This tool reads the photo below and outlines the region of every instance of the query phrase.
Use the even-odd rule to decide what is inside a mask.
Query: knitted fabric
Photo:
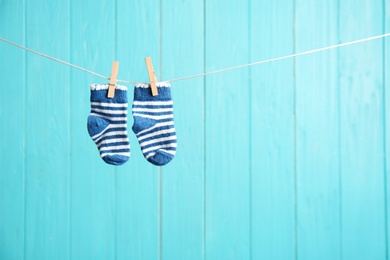
[[[173,102],[171,97],[170,86],[168,83],[157,83],[158,92],[158,96],[152,96],[151,91],[148,84],[137,84],[134,89],[134,99],[132,108],[132,112],[134,119],[133,131],[136,135],[144,157],[151,163],[158,166],[164,165],[170,162],[174,157],[176,153],[177,143],[173,117]]]
[[[88,118],[88,124],[87,126],[89,134],[97,146],[101,157],[106,163],[114,165],[120,165],[126,162],[130,156],[130,146],[127,134],[127,109],[128,105],[127,98],[127,88],[124,86],[116,86],[114,98],[107,98],[108,85],[91,84],[91,94],[90,98],[91,104],[91,112]]]

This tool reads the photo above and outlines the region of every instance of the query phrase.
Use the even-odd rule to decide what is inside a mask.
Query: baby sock
[[[140,145],[144,157],[151,163],[158,166],[164,165],[171,161],[175,155],[177,144],[176,135],[173,118],[173,102],[171,98],[170,87],[169,83],[157,83],[158,92],[158,96],[152,96],[151,91],[148,84],[136,84],[134,91],[134,99],[132,108],[132,112],[134,119],[133,131],[136,135]]]
[[[91,104],[91,112],[88,118],[88,123],[87,125],[89,134],[94,142],[95,142],[102,158],[107,164],[120,165],[126,162],[130,156],[130,149],[129,140],[127,134],[127,88],[124,86],[116,86],[114,98],[107,98],[108,84],[103,85],[95,84],[91,84],[91,94],[90,98]]]

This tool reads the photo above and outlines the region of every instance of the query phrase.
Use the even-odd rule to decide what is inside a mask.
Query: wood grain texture
[[[342,255],[343,259],[385,259],[386,254],[385,231],[385,215],[383,167],[384,163],[383,148],[384,143],[383,136],[383,45],[382,41],[374,41],[346,48],[340,49],[340,122],[342,194],[342,242],[343,248]],[[340,4],[340,41],[343,42],[379,34],[383,31],[383,1],[363,1],[357,6],[354,1],[342,0]]]
[[[70,121],[70,89],[69,68],[49,60],[30,54],[26,57],[26,172],[25,251],[25,259],[67,259],[69,255],[70,217],[69,213],[70,203],[69,195],[70,181],[70,137],[69,133]],[[69,21],[69,3],[64,1],[56,3],[52,2],[38,1],[33,3],[26,1],[26,45],[34,49],[68,60],[70,56],[69,38],[70,34]]]
[[[0,47],[1,59],[0,66],[2,80],[4,84],[2,93],[0,97],[0,199],[0,259],[23,259],[24,255],[24,223],[25,217],[24,213],[25,179],[25,167],[24,163],[25,157],[25,90],[25,80],[24,76],[25,70],[25,56],[23,52],[12,46],[1,44]],[[23,43],[25,30],[24,25],[24,0],[20,1],[12,1],[2,4],[0,10],[0,36],[16,42]],[[6,66],[2,64],[6,62]]]
[[[250,106],[249,97],[250,89],[248,77],[248,68],[222,74],[206,77],[205,106],[205,140],[206,150],[205,154],[206,184],[205,213],[206,259],[246,259],[250,257],[251,248],[250,237],[250,159],[250,138],[248,134],[250,118],[249,114]],[[206,71],[247,63],[249,59],[249,41],[248,2],[236,1],[217,1],[206,1],[206,30],[205,35]]]
[[[251,208],[252,228],[251,232],[252,244],[252,259],[293,259],[295,253],[294,230],[295,216],[294,205],[294,133],[293,114],[294,110],[293,65],[292,59],[278,62],[251,67],[250,71],[251,89],[251,169],[252,173],[251,182],[251,193],[252,199]],[[293,1],[278,0],[280,1],[252,1],[251,6],[251,34],[250,39],[251,61],[261,60],[286,55],[293,53]]]
[[[129,102],[128,115],[128,130],[131,147],[131,157],[125,165],[116,168],[116,191],[115,195],[116,211],[116,258],[121,259],[159,259],[160,255],[159,248],[160,243],[159,210],[159,172],[158,168],[147,162],[143,156],[136,138],[131,129],[133,122],[131,111],[134,85],[126,84],[128,88],[128,98]],[[155,67],[159,65],[160,7],[155,1],[126,1],[118,0],[117,5],[117,33],[116,58],[121,61],[121,68],[118,75],[122,79],[134,79],[138,81],[148,82],[148,76],[144,60],[146,56],[151,56]]]
[[[338,73],[338,50],[318,53],[296,58],[295,75],[296,83],[296,151],[297,187],[297,255],[299,259],[340,259],[341,255],[340,209],[340,197],[339,126],[339,96]],[[337,1],[328,1],[319,3],[297,0],[295,10],[295,39],[296,53],[331,45],[338,43],[338,18]]]
[[[71,168],[71,237],[70,241],[71,245],[70,254],[72,259],[115,259],[115,168],[105,163],[100,157],[97,147],[90,137],[87,130],[87,118],[90,112],[90,91],[89,87],[91,83],[108,83],[108,80],[104,80],[77,70],[72,70],[71,79],[71,135],[72,139],[71,148],[72,153]],[[112,63],[115,59],[115,3],[111,1],[102,1],[97,4],[92,1],[85,1],[81,2],[71,1],[71,27],[72,33],[71,42],[72,52],[70,61],[109,77]]]
[[[193,80],[173,82],[171,88],[174,105],[175,127],[178,140],[177,154],[171,163],[162,168],[162,259],[204,259],[205,255],[204,248],[204,155],[204,78],[191,79]],[[186,1],[180,2],[162,1],[162,57],[161,76],[163,80],[189,75],[195,72],[202,72],[204,68],[204,7],[202,1]],[[192,111],[189,115],[188,111]]]

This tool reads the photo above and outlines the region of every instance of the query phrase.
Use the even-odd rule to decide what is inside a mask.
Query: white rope
[[[86,72],[94,75],[98,77],[100,77],[104,79],[109,79],[109,78],[94,72],[78,66],[64,61],[50,56],[39,52],[25,47],[21,45],[17,44],[3,38],[0,38],[0,40],[9,44],[13,45],[17,47],[33,53],[41,56],[55,61],[61,63],[75,68]]]
[[[250,63],[217,70],[198,74],[177,78],[163,81],[166,82],[171,82],[183,80],[210,75],[243,68],[281,60],[287,59],[319,52],[342,47],[383,38],[390,36],[390,33],[384,34],[343,43],[320,48],[302,52],[269,59]],[[0,40],[7,43],[30,52],[38,55],[69,66],[91,74],[104,79],[108,80],[110,78],[92,71],[70,63],[39,52],[25,47],[21,45],[12,42],[4,38],[0,38]],[[129,80],[121,80],[119,79],[116,81],[121,82],[129,83],[134,84],[141,83],[143,82],[136,82]]]
[[[0,40],[7,43],[12,45],[30,52],[38,55],[66,65],[80,70],[91,74],[104,79],[109,80],[110,80],[110,78],[92,71],[76,65],[70,63],[51,56],[44,54],[15,43],[3,38],[0,38]],[[136,84],[138,82],[134,82],[125,80],[116,80],[119,82],[125,82],[132,83]]]
[[[390,33],[386,33],[388,34],[384,34],[367,38],[357,40],[339,44],[334,45],[317,49],[306,51],[294,54],[269,59],[250,63],[242,65],[217,70],[203,73],[174,79],[168,80],[163,82],[172,82],[182,80],[199,77],[214,74],[220,73],[228,71],[247,67],[261,64],[268,63],[281,60],[286,59],[292,58],[300,56],[314,53],[346,46],[364,42],[370,41],[381,38],[388,37],[390,36]]]

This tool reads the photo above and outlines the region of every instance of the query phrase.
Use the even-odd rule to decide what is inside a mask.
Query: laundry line
[[[390,33],[386,33],[380,35],[369,37],[347,42],[328,46],[316,49],[301,52],[269,59],[258,61],[236,66],[225,68],[207,72],[186,76],[162,81],[167,83],[171,82],[184,80],[194,78],[201,77],[209,75],[216,74],[238,69],[249,67],[262,64],[288,59],[324,51],[357,44],[383,38],[390,36]],[[22,49],[32,53],[54,61],[74,68],[104,79],[110,80],[110,78],[95,72],[76,65],[62,60],[23,46],[3,38],[0,38],[0,40],[4,42]],[[131,84],[144,83],[128,80],[122,80],[118,79],[117,82],[129,83]]]

